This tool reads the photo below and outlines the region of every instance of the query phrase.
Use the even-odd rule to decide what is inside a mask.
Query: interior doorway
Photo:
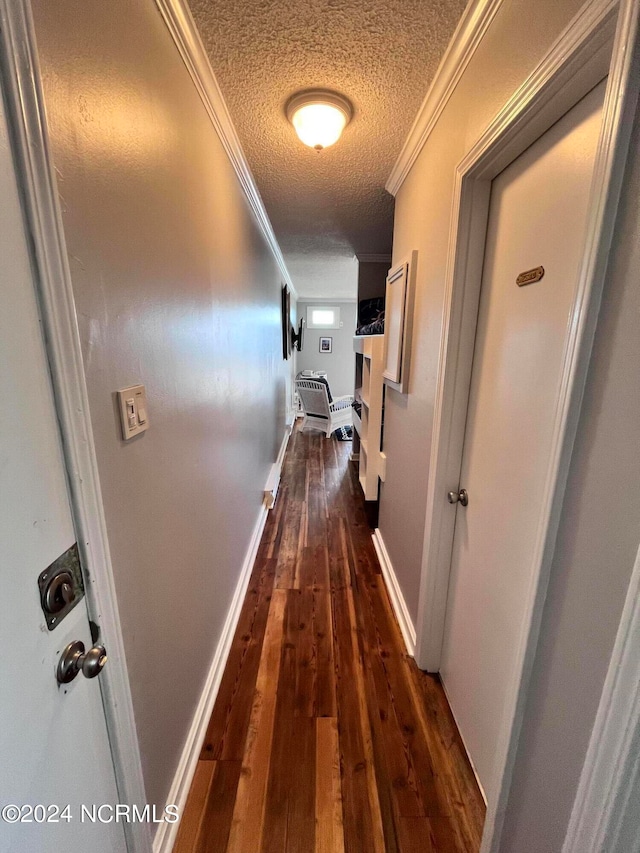
[[[127,850],[122,822],[101,821],[91,807],[105,804],[104,818],[119,800],[99,680],[100,659],[82,669],[70,682],[58,683],[58,665],[68,643],[80,640],[86,649],[97,648],[76,573],[73,551],[76,535],[67,486],[67,477],[34,280],[4,112],[0,97],[0,243],[0,278],[3,284],[3,307],[0,313],[0,391],[3,402],[0,431],[0,535],[5,606],[0,626],[3,648],[0,676],[3,685],[0,742],[4,770],[0,851],[56,853],[61,850],[90,850],[99,853]],[[51,572],[45,585],[44,571],[55,565],[59,580],[68,579],[53,589],[57,579]]]
[[[499,791],[502,770],[497,759],[500,734],[508,720],[509,687],[519,678],[517,654],[529,591],[536,580],[530,556],[534,551],[551,452],[566,340],[570,328],[574,293],[583,251],[592,175],[600,130],[605,83],[600,83],[492,181],[483,275],[460,482],[468,494],[468,503],[458,499],[441,672],[453,711],[487,799],[494,802]]]

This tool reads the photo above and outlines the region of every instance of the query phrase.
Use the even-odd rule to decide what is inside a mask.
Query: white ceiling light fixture
[[[337,142],[346,126],[353,116],[353,108],[348,99],[337,93],[326,90],[310,90],[294,94],[286,105],[286,114],[301,141],[319,152]]]

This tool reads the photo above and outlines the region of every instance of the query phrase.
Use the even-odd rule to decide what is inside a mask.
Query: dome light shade
[[[340,137],[344,128],[351,119],[353,112],[350,102],[345,98],[337,93],[324,90],[312,90],[295,94],[288,102],[286,110],[287,117],[294,127],[298,136],[303,143],[319,151],[334,144]]]

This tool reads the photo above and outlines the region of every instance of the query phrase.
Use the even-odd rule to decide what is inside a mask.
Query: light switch
[[[136,385],[117,391],[117,396],[120,414],[123,438],[127,440],[149,428],[147,410],[146,391],[144,385]]]
[[[127,420],[129,430],[135,429],[136,425],[136,416],[135,401],[133,396],[125,401],[126,406]]]

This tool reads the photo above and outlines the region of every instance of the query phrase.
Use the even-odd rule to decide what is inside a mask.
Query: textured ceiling
[[[383,188],[465,5],[464,0],[225,0],[189,0],[191,8],[286,261],[293,267],[304,262],[368,253],[391,253],[393,199]],[[283,113],[287,99],[298,90],[318,87],[334,89],[350,98],[356,112],[339,143],[319,154],[301,143]],[[293,280],[300,293],[305,293],[305,282]]]

